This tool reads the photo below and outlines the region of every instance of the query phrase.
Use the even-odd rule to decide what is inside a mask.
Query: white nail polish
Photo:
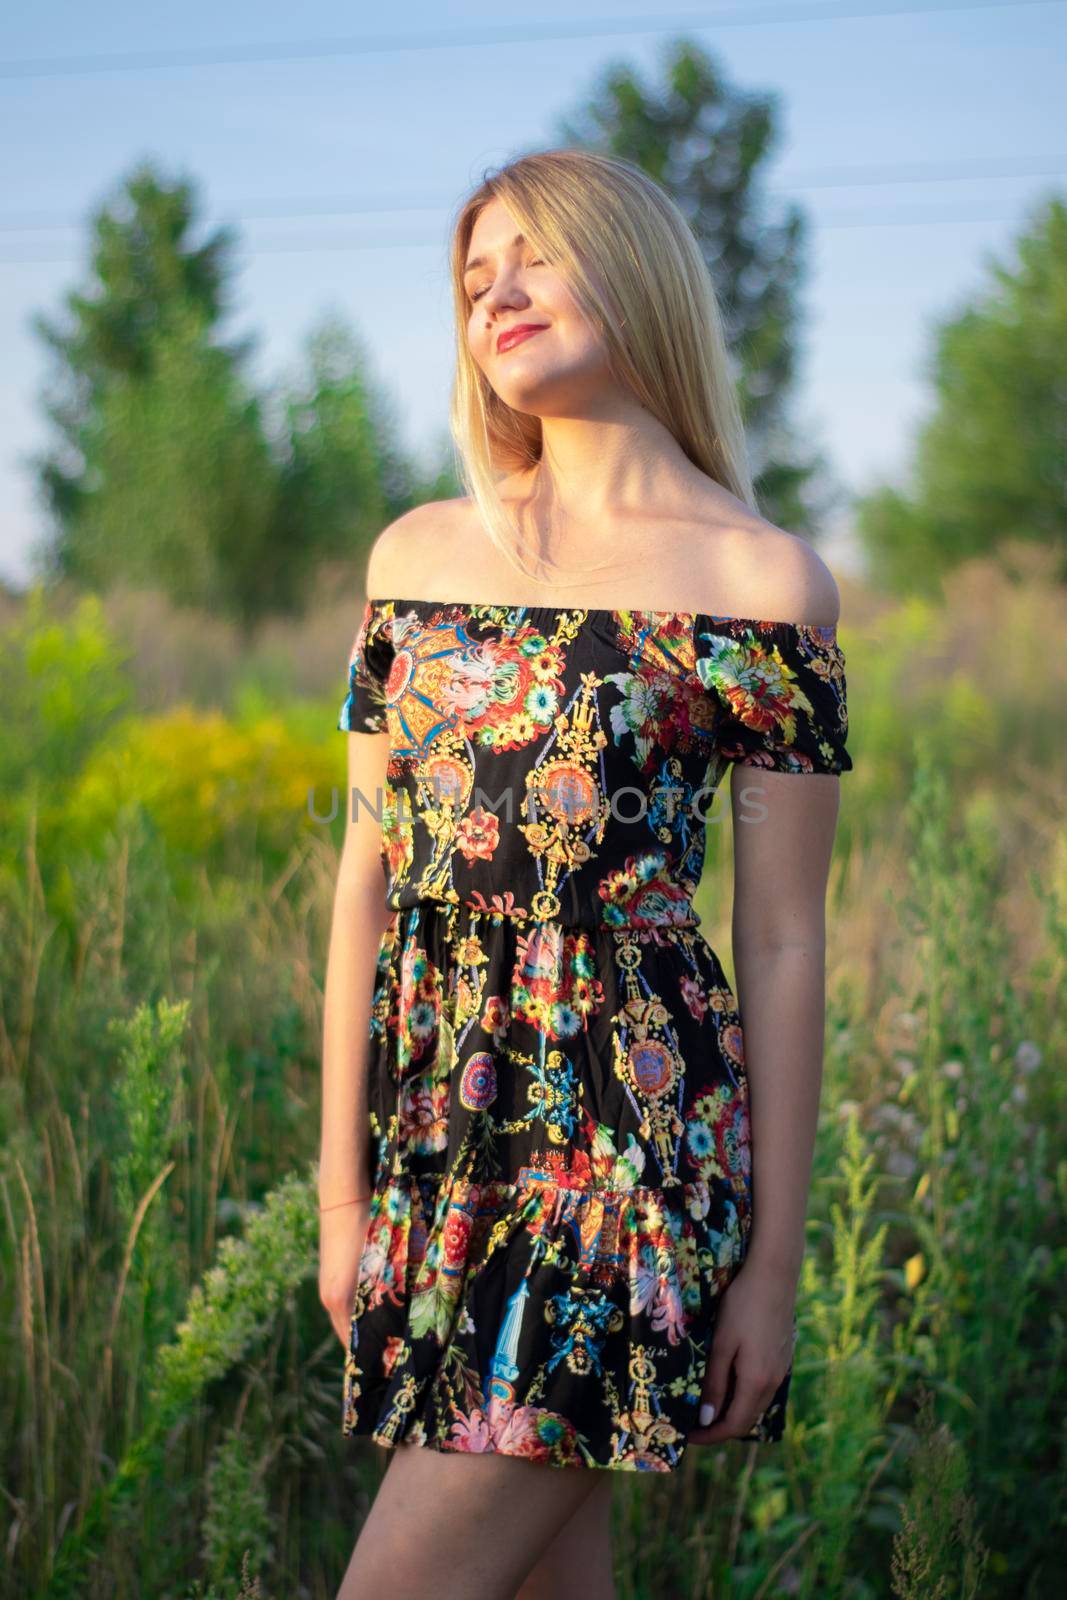
[[[700,1406],[699,1417],[699,1422],[700,1426],[705,1427],[710,1425],[714,1419],[715,1411],[715,1406],[711,1403],[704,1403]]]

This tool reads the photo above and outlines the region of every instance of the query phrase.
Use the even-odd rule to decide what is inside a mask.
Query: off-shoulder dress
[[[557,1466],[666,1471],[679,1466],[697,1410],[721,1294],[743,1262],[752,1222],[749,1097],[739,1005],[693,908],[715,793],[730,764],[807,776],[848,771],[845,665],[836,628],[696,613],[369,598],[351,656],[340,730],[389,737],[385,793],[350,798],[381,816],[381,857],[391,918],[378,950],[370,1028],[368,1162],[374,1185],[344,1367],[342,1431],[392,1446],[404,1440],[447,1451],[495,1451]],[[792,1367],[747,1438],[774,1442],[782,1437]]]

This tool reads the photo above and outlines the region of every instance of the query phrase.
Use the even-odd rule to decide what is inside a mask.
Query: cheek
[[[575,367],[600,366],[605,356],[606,352],[596,330],[576,312],[556,323],[557,348],[567,365]]]
[[[599,332],[583,313],[579,305],[561,282],[547,287],[539,298],[542,307],[553,323],[558,348],[566,354],[569,359],[579,361],[599,360],[603,353]]]

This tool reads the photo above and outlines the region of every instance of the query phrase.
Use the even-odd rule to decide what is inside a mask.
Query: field
[[[306,801],[344,783],[344,740],[334,727],[361,599],[357,577],[340,569],[303,625],[273,626],[245,651],[225,626],[135,593],[92,599],[35,593],[0,616],[0,1133],[5,1595],[109,1597],[333,1596],[382,1466],[376,1447],[340,1438],[341,1347],[317,1299],[318,1072],[323,979],[340,824],[313,821]],[[622,1475],[616,1485],[618,1584],[622,1600],[1034,1597],[1054,1594],[1067,1531],[1067,1020],[1067,750],[1067,598],[1030,550],[1009,566],[974,563],[957,571],[942,602],[891,602],[841,582],[854,770],[846,775],[829,902],[827,1050],[789,1431],[782,1445],[691,1450],[678,1480]],[[727,822],[713,824],[698,904],[709,940],[729,963],[730,847]]]

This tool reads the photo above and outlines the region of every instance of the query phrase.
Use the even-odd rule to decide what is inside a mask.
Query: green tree
[[[273,388],[268,404],[269,428],[280,469],[279,491],[275,508],[271,549],[279,553],[294,589],[292,601],[304,598],[320,558],[339,557],[361,563],[380,528],[419,502],[462,494],[447,443],[437,445],[427,472],[409,457],[401,442],[395,402],[373,375],[365,344],[337,310],[322,313],[307,336],[300,364]]]
[[[58,436],[54,447],[34,460],[44,501],[57,523],[57,539],[49,554],[56,568],[67,570],[78,519],[97,482],[96,462],[102,435],[100,407],[116,387],[151,377],[160,334],[189,312],[196,314],[206,329],[214,330],[224,314],[234,234],[222,227],[197,245],[191,238],[197,204],[195,189],[186,179],[169,184],[143,163],[125,180],[114,197],[99,207],[92,216],[88,283],[67,293],[62,321],[38,313],[30,324],[51,352],[54,366],[42,400]],[[247,345],[231,345],[228,355],[235,363],[247,352]]]
[[[337,314],[326,314],[312,330],[298,375],[261,399],[244,375],[253,340],[225,344],[219,333],[229,307],[234,234],[222,228],[198,244],[197,197],[189,181],[168,183],[149,166],[140,166],[92,219],[89,282],[66,296],[64,319],[34,319],[55,363],[43,400],[57,437],[46,453],[30,460],[54,527],[36,562],[41,573],[105,589],[118,581],[162,589],[174,602],[224,612],[250,630],[267,614],[303,610],[321,558],[343,556],[358,562],[377,529],[420,500],[460,492],[446,455],[424,475],[401,449],[392,403],[371,377],[363,345]]]
[[[883,484],[857,502],[857,529],[874,579],[894,591],[925,590],[936,593],[940,577],[965,558],[995,554],[1005,540],[1037,542],[1055,549],[1055,576],[1067,581],[1067,205],[1055,197],[1041,205],[1016,243],[1016,260],[1004,265],[992,257],[987,263],[988,281],[970,304],[936,328],[929,374],[935,394],[931,413],[918,434],[910,491]]]
[[[105,589],[118,581],[162,588],[176,603],[223,611],[250,628],[265,612],[291,604],[299,591],[299,566],[272,539],[279,478],[261,424],[259,401],[244,386],[227,352],[210,344],[201,316],[189,309],[171,314],[147,339],[148,376],[110,385],[96,410],[99,433],[94,449],[95,487],[82,498],[78,517],[66,533],[63,565],[78,581]]]
[[[798,445],[787,420],[798,355],[798,293],[804,270],[805,220],[797,205],[785,205],[770,215],[760,192],[760,170],[779,140],[780,122],[776,95],[743,93],[731,87],[713,59],[696,43],[678,39],[666,49],[663,87],[649,88],[627,64],[608,67],[586,107],[560,124],[563,142],[627,159],[642,167],[668,191],[686,215],[700,243],[722,305],[727,341],[733,357],[757,495],[765,516],[794,532],[811,532],[822,519],[833,497],[824,457]]]
[[[395,414],[387,394],[369,377],[370,365],[362,342],[337,312],[324,313],[307,337],[303,365],[274,395],[275,436],[282,467],[277,530],[280,541],[291,553],[313,535],[317,554],[358,556],[382,526],[415,503],[417,487],[412,467],[398,443]]]

